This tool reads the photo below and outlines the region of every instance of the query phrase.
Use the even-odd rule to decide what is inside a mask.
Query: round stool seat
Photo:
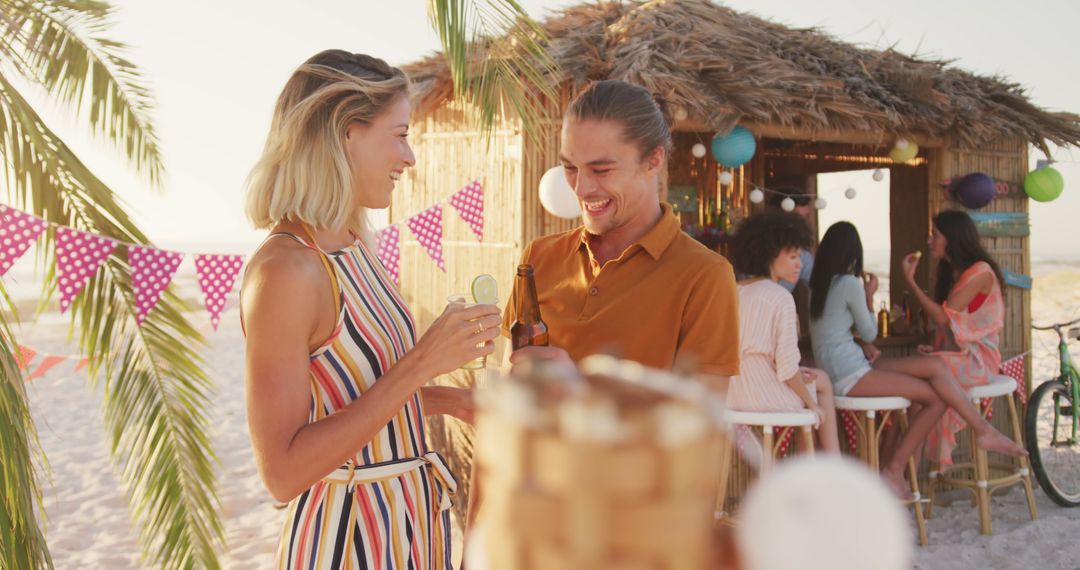
[[[770,427],[791,427],[812,426],[817,423],[817,416],[809,410],[804,410],[781,412],[766,412],[727,410],[725,416],[727,421],[734,424]]]
[[[906,409],[910,407],[911,403],[908,399],[901,397],[835,397],[835,408],[839,410],[860,411],[877,411]]]
[[[988,384],[969,388],[966,390],[968,395],[972,399],[979,399],[1003,396],[1011,393],[1015,391],[1017,386],[1016,380],[1008,376],[1000,375],[990,375]]]

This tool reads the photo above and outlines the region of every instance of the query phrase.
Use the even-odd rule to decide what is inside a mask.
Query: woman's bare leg
[[[831,454],[840,455],[840,449],[837,420],[832,382],[828,376],[823,370],[815,369],[808,369],[812,376],[813,388],[816,392],[818,403],[822,409],[824,417],[817,431],[820,443],[823,450]]]
[[[903,374],[875,369],[863,376],[848,394],[854,397],[874,397],[899,396],[918,404],[920,409],[910,417],[909,429],[900,439],[893,454],[882,467],[882,477],[897,496],[903,499],[911,499],[910,487],[904,482],[904,472],[908,459],[914,456],[917,450],[947,409],[946,404],[937,393],[926,381]]]
[[[989,423],[975,407],[949,369],[940,358],[932,356],[911,356],[899,358],[881,358],[874,364],[875,370],[894,372],[926,380],[950,408],[954,409],[968,424],[975,431],[977,444],[984,449],[1013,456],[1025,456],[1028,452],[1018,443],[1001,433]]]

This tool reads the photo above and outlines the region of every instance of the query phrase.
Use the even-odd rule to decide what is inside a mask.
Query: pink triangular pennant
[[[407,224],[420,243],[442,271],[445,272],[445,267],[442,250],[443,229],[442,222],[443,218],[441,206],[437,204],[408,219]]]
[[[81,290],[115,248],[117,243],[110,239],[65,227],[59,227],[56,232],[56,270],[60,295],[60,307],[62,314],[70,305],[72,300]]]
[[[22,370],[28,370],[30,363],[37,354],[37,351],[29,347],[21,345],[18,345],[18,354],[15,355],[17,367]]]
[[[451,196],[449,202],[459,213],[464,221],[467,222],[479,241],[483,241],[484,214],[483,197],[483,188],[479,180],[475,180]]]
[[[77,363],[74,369],[75,372],[78,372],[84,368],[88,367],[90,363],[90,358],[84,357]]]
[[[227,296],[231,291],[243,264],[243,257],[236,255],[202,255],[195,255],[195,261],[199,284],[204,296],[206,309],[210,313],[212,326],[216,332],[220,321],[220,315],[224,308]]]
[[[57,365],[65,361],[67,357],[52,355],[46,355],[42,361],[29,376],[29,380],[33,380],[41,377]]]
[[[380,260],[395,283],[399,285],[400,245],[400,232],[398,226],[394,225],[385,228],[377,232],[377,255]]]
[[[48,223],[41,219],[16,209],[0,204],[0,276],[4,275],[10,268],[27,250],[30,246],[47,227]]]
[[[163,293],[168,287],[183,257],[182,253],[171,252],[148,247],[132,245],[128,247],[128,260],[131,267],[131,280],[136,303],[136,322],[141,325],[150,311],[155,307]]]

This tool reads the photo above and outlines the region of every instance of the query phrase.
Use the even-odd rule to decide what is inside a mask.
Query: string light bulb
[[[846,189],[844,194],[847,199],[853,199],[855,198],[857,193],[855,189],[851,187],[850,187]]]
[[[826,208],[828,202],[823,198],[819,197],[815,200],[814,205],[817,210],[822,210]]]
[[[692,154],[695,158],[702,158],[706,156],[707,150],[704,144],[698,143],[693,145],[691,150]]]
[[[719,174],[718,179],[720,184],[724,186],[730,185],[733,180],[733,174],[729,171],[724,171]]]
[[[759,189],[753,189],[749,194],[749,198],[751,202],[757,204],[763,202],[765,196],[763,191]]]
[[[793,199],[789,197],[787,197],[781,202],[781,206],[784,211],[789,212],[793,211],[795,207],[795,203]]]
[[[884,179],[884,171],[880,168],[874,170],[872,176],[873,180],[879,182]]]

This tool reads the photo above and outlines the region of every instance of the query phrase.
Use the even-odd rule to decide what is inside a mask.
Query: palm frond
[[[542,103],[557,99],[555,82],[558,75],[557,65],[545,47],[546,37],[540,26],[532,20],[516,0],[428,0],[429,18],[439,37],[454,83],[455,96],[471,103],[479,110],[480,125],[485,134],[490,134],[501,111],[507,104],[521,121],[523,130],[531,138],[539,137],[541,124],[546,120],[549,106]]]
[[[135,306],[125,254],[120,247],[86,285],[71,307],[73,320],[79,324],[79,343],[91,362],[90,376],[104,385],[104,416],[114,460],[118,463],[137,524],[145,557],[163,568],[218,568],[217,551],[224,541],[215,487],[214,456],[209,437],[209,420],[207,416],[212,386],[195,351],[205,341],[183,316],[183,301],[168,292],[140,327],[134,323]],[[146,238],[131,221],[110,189],[95,176],[46,125],[12,84],[0,73],[0,143],[11,200],[46,220],[130,243],[147,243]],[[46,239],[46,250],[55,251],[51,232]]]
[[[122,149],[137,171],[144,173],[153,185],[160,181],[164,168],[157,137],[149,117],[153,108],[151,95],[137,67],[125,58],[126,46],[101,35],[109,25],[113,10],[108,3],[89,0],[54,1],[0,0],[0,23],[6,39],[0,45],[0,54],[6,55],[22,75],[39,84],[51,95],[80,114],[86,114],[93,133],[107,138]]]
[[[0,310],[0,458],[0,494],[0,568],[51,569],[53,565],[46,541],[39,524],[39,516],[43,514],[41,489],[34,466],[37,461],[44,459],[33,420],[29,412],[22,372],[17,365],[18,348],[5,316],[14,313],[14,308],[1,281],[0,292],[8,306],[8,310]]]

